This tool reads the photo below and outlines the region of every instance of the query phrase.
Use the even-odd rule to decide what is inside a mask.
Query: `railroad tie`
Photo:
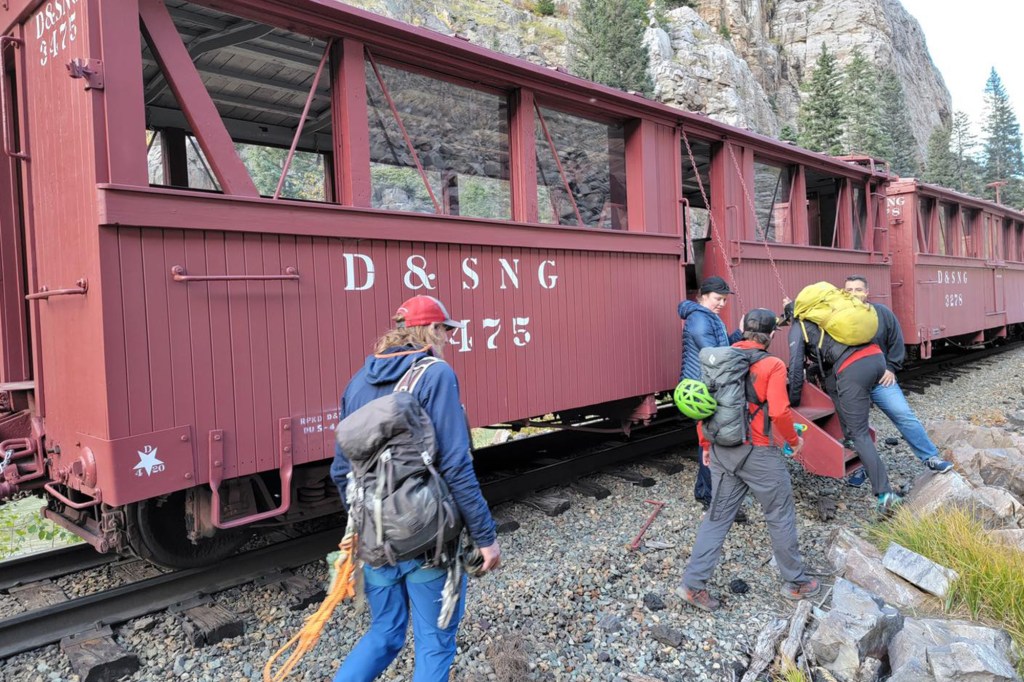
[[[60,648],[69,660],[72,668],[82,682],[112,682],[137,671],[141,665],[138,656],[125,650],[114,641],[110,626],[104,626],[66,637],[60,641]]]
[[[198,647],[212,645],[226,639],[244,634],[244,620],[229,609],[215,603],[208,597],[198,597],[175,605],[167,610],[171,613],[178,613],[182,619],[183,630],[193,646]]]

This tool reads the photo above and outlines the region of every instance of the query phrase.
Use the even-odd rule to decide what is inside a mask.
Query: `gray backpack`
[[[710,393],[718,403],[716,411],[702,422],[703,433],[710,443],[725,447],[736,447],[748,442],[750,435],[750,423],[758,413],[762,413],[765,421],[764,433],[770,433],[770,423],[764,402],[758,400],[750,373],[750,366],[769,355],[766,351],[757,349],[742,349],[726,346],[701,349],[700,354],[702,380],[708,387]],[[758,409],[751,413],[748,406],[752,402]]]
[[[352,466],[346,493],[352,517],[359,536],[359,556],[368,565],[378,567],[425,556],[429,565],[441,562],[445,544],[458,538],[463,524],[447,485],[436,469],[437,446],[435,432],[429,416],[413,395],[413,389],[427,369],[440,359],[428,357],[415,362],[397,383],[393,392],[369,402],[342,420],[336,428],[337,442]]]

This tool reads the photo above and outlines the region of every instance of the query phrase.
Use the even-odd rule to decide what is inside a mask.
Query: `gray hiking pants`
[[[762,507],[770,535],[774,555],[782,578],[786,583],[797,584],[809,581],[803,560],[799,552],[794,503],[790,476],[782,457],[776,447],[754,447],[744,461],[743,456],[751,447],[727,448],[715,447],[711,463],[713,501],[698,530],[689,561],[684,571],[683,585],[692,589],[703,590],[719,561],[726,535],[748,490]],[[734,475],[725,468],[735,469]]]
[[[854,361],[826,383],[826,387],[835,405],[845,437],[851,440],[871,483],[873,492],[876,496],[891,491],[886,467],[870,434],[869,416],[872,403],[871,394],[886,369],[883,355],[871,355]]]

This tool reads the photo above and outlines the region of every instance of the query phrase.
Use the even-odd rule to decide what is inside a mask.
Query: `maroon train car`
[[[1007,207],[911,179],[901,179],[891,183],[888,190],[887,209],[893,241],[893,304],[908,345],[914,346],[922,358],[931,357],[933,350],[940,345],[971,346],[1007,337],[1017,325],[1024,323],[1024,214]]]
[[[453,337],[447,354],[462,382],[473,427],[554,414],[567,422],[599,414],[628,423],[652,417],[655,395],[676,385],[680,346],[676,304],[702,275],[723,274],[741,291],[729,322],[737,324],[741,307],[777,307],[807,282],[867,272],[876,291],[888,290],[884,233],[875,215],[884,175],[327,0],[9,0],[0,5],[3,147],[0,159],[0,334],[3,344],[0,384],[0,496],[41,488],[48,502],[43,514],[105,551],[130,551],[167,566],[185,566],[215,560],[238,544],[240,525],[287,523],[338,510],[328,473],[339,393],[401,301],[419,292],[437,295],[469,326]],[[834,419],[825,407],[808,418],[822,423],[819,473],[842,475],[849,457],[826,436]]]

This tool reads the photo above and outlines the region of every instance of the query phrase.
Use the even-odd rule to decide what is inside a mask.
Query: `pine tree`
[[[910,177],[917,174],[921,165],[916,140],[908,113],[903,88],[896,74],[890,70],[885,70],[880,75],[880,103],[879,118],[882,134],[882,156],[889,161],[892,171],[901,176]]]
[[[946,125],[939,125],[933,131],[929,138],[925,168],[922,178],[927,182],[950,188],[956,188],[956,160],[951,150],[950,142],[951,128]]]
[[[884,136],[880,123],[879,78],[877,69],[866,59],[858,47],[845,69],[842,93],[843,108],[846,115],[846,123],[843,138],[843,145],[847,153],[881,156],[884,151]]]
[[[976,196],[983,196],[982,170],[976,158],[977,148],[977,141],[971,129],[970,119],[966,113],[959,111],[954,114],[950,135],[950,151],[954,165],[954,179],[951,187],[958,191]]]
[[[985,89],[985,122],[983,128],[985,140],[983,154],[984,173],[983,177],[986,184],[1003,180],[1008,183],[1000,192],[1002,203],[1016,207],[1021,207],[1024,199],[1024,156],[1022,152],[1020,127],[1004,87],[994,67],[987,81]],[[986,187],[986,194],[990,199],[995,197],[994,189]]]
[[[798,116],[798,144],[811,150],[834,154],[842,154],[842,131],[845,118],[843,108],[841,93],[841,76],[835,56],[823,44],[813,72],[808,80],[801,86],[807,96],[802,100]]]
[[[581,0],[575,14],[573,71],[581,77],[624,90],[650,94],[653,90],[653,83],[649,74],[649,57],[643,39],[647,24],[648,0]]]

